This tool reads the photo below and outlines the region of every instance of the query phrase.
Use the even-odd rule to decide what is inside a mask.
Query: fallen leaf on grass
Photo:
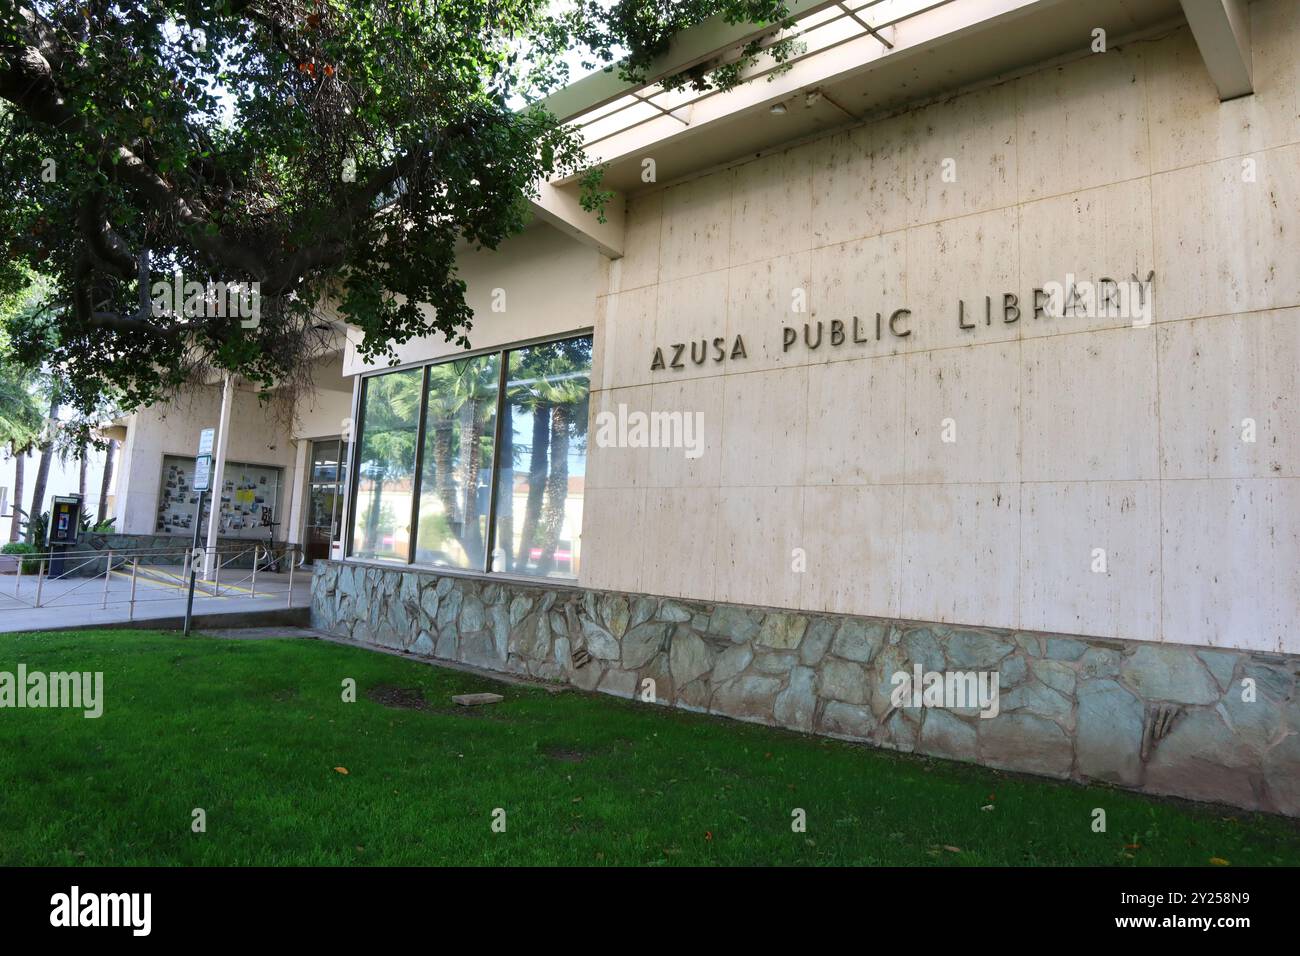
[[[942,849],[952,853],[959,853],[963,851],[958,847],[950,845],[943,845]]]
[[[1211,857],[1209,861],[1212,865],[1221,866],[1226,866],[1230,865],[1229,861],[1225,859],[1217,857]]]
[[[349,773],[348,769],[341,766],[337,766],[333,768],[337,773],[344,775],[348,775]]]

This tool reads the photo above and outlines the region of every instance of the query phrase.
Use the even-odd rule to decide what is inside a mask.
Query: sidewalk
[[[37,583],[34,576],[24,576],[20,583],[14,575],[0,575],[0,632],[154,622],[183,617],[186,606],[186,584],[172,567],[141,568],[136,578],[134,609],[131,603],[131,574],[115,571],[105,586],[104,576],[43,581],[39,608],[35,606]],[[289,607],[304,608],[310,605],[311,573],[309,568],[294,571],[292,601],[288,600],[289,574],[258,573],[255,589],[250,581],[221,582],[219,596],[213,596],[211,583],[200,582],[195,594],[193,610],[194,616],[235,615],[281,611]]]

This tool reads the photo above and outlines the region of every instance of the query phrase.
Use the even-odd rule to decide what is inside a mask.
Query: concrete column
[[[343,487],[343,505],[342,512],[339,516],[339,531],[337,539],[342,545],[342,556],[346,556],[348,543],[351,534],[350,521],[355,483],[355,477],[353,473],[354,457],[354,444],[358,438],[356,426],[361,414],[360,410],[362,375],[354,375],[350,417],[342,423],[341,438],[341,463],[345,469]],[[335,557],[333,551],[335,541],[331,540],[331,558]]]
[[[303,512],[306,496],[306,486],[309,481],[309,451],[312,443],[310,439],[298,439],[293,476],[291,480],[288,519],[282,527],[285,539],[289,543],[304,544],[302,534],[304,517]]]
[[[204,578],[209,581],[214,577],[215,561],[215,552],[220,530],[220,509],[229,434],[229,429],[234,391],[234,382],[228,374],[223,381],[222,401],[217,432],[213,463],[211,497],[212,502],[206,543],[207,551],[204,562]]]
[[[114,501],[112,516],[115,520],[114,527],[118,533],[127,534],[135,533],[152,534],[156,531],[156,509],[154,513],[154,523],[146,527],[135,528],[128,520],[128,504],[131,495],[132,473],[136,466],[134,458],[138,416],[133,414],[128,417],[124,437],[121,441],[116,453],[114,484]],[[156,467],[161,468],[160,462]]]

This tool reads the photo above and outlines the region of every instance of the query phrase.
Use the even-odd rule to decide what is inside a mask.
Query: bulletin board
[[[267,508],[277,515],[283,468],[227,461],[224,468],[222,486],[206,498],[200,522],[206,522],[212,500],[220,495],[220,536],[227,537],[265,539],[266,531],[261,524],[261,512]],[[163,459],[155,533],[192,537],[199,495],[194,486],[195,458],[166,455]]]

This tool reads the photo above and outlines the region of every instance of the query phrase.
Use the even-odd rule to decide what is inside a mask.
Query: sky
[[[76,494],[78,489],[79,463],[71,457],[65,462],[55,457],[51,464],[43,510],[48,510],[52,498],[57,495]],[[5,507],[0,519],[0,543],[7,542],[11,521],[15,466],[14,459],[5,454],[0,454],[0,488],[4,489]],[[92,450],[89,456],[86,509],[93,516],[96,512],[99,501],[105,452]],[[30,512],[30,503],[39,462],[39,453],[26,456],[24,467],[24,507]],[[120,446],[115,459],[115,470],[122,457]],[[110,500],[114,490],[110,486]]]

